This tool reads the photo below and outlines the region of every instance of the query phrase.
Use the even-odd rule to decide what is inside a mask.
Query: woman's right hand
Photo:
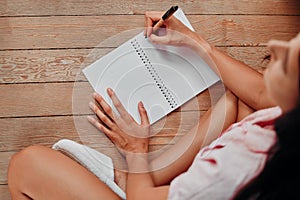
[[[155,23],[156,22],[160,20],[163,14],[162,12],[151,11],[147,11],[146,13],[145,11],[145,26],[144,35],[148,37],[153,43],[169,45],[178,46],[186,46],[191,47],[196,43],[195,39],[197,36],[197,34],[184,25],[180,20],[173,16],[166,20],[164,24],[166,29],[166,34],[162,36],[158,36],[152,33],[153,27]]]
[[[190,48],[199,53],[200,56],[206,56],[207,53],[211,48],[210,44],[202,37],[198,34],[190,29],[174,16],[170,17],[169,19],[164,22],[165,30],[165,34],[162,36],[158,36],[152,33],[153,27],[155,23],[161,19],[163,12],[151,11],[146,11],[145,14],[145,24],[144,35],[148,37],[151,42],[158,44],[170,45],[175,46],[185,46]]]

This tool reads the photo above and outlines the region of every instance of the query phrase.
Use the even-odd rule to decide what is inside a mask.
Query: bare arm
[[[248,105],[256,110],[257,110],[275,105],[274,103],[267,94],[263,77],[263,75],[249,66],[231,57],[225,53],[213,46],[204,41],[198,33],[194,33],[194,40],[193,49],[201,55],[204,56],[210,66],[219,76],[226,87],[236,95],[240,99]]]
[[[190,165],[193,159],[203,144],[208,144],[220,134],[223,129],[236,120],[237,114],[229,113],[228,118],[226,117],[229,112],[225,112],[225,117],[223,120],[211,123],[216,119],[218,113],[221,113],[226,110],[216,109],[216,115],[211,114],[207,114],[208,120],[203,126],[197,126],[174,148],[171,150],[179,150],[184,146],[188,148],[180,158],[169,166],[156,171],[151,174],[148,169],[155,168],[155,164],[159,163],[172,154],[172,151],[168,151],[166,154],[151,162],[150,167],[147,158],[136,156],[131,157],[125,156],[130,170],[140,165],[139,169],[146,170],[144,173],[133,173],[129,171],[127,182],[127,190],[128,199],[138,199],[149,195],[149,198],[161,199],[165,199],[168,194],[169,186],[154,186],[157,185],[162,185],[171,180],[180,173],[187,169]],[[205,59],[212,69],[216,71],[224,82],[227,87],[241,99],[245,99],[245,103],[256,109],[273,104],[268,100],[266,100],[264,104],[259,100],[255,99],[268,99],[265,95],[262,76],[256,71],[216,49],[212,47],[197,34],[193,32],[186,32],[184,37],[178,40],[181,42],[191,40],[186,40],[186,36],[193,39],[194,43],[190,47],[194,49],[201,56]],[[98,127],[102,131],[107,133],[108,137],[118,145],[122,146],[125,143],[119,141],[112,135],[108,131]],[[165,38],[153,37],[153,33],[150,38],[153,42],[162,43]],[[258,81],[256,87],[260,88],[259,93],[255,90],[251,91],[253,88],[251,80]],[[238,85],[245,85],[245,87],[240,87],[235,84],[238,80],[242,81]],[[165,40],[171,44],[175,45],[170,38]],[[251,100],[252,94],[256,97]],[[236,74],[237,71],[243,74]],[[103,119],[104,123],[108,119]],[[251,94],[247,93],[250,89]],[[240,79],[235,76],[241,76]],[[175,36],[175,40],[179,38]],[[108,126],[112,122],[108,122]],[[249,87],[246,86],[251,83]],[[105,116],[101,115],[100,118]],[[176,24],[174,27],[178,27]],[[210,120],[212,117],[214,120]]]
[[[113,103],[120,115],[117,115],[103,98],[103,97],[97,94],[94,94],[94,98],[100,104],[96,105],[91,102],[90,105],[91,108],[103,123],[101,123],[97,120],[88,116],[88,120],[97,128],[109,137],[116,146],[120,152],[126,159],[128,167],[128,175],[126,183],[127,184],[126,191],[127,200],[146,199],[167,199],[169,188],[169,186],[162,186],[156,187],[149,171],[148,156],[148,150],[150,131],[150,125],[147,113],[142,103],[139,103],[138,108],[142,122],[139,124],[135,121],[125,109],[115,94],[111,89],[108,89],[108,93]],[[101,110],[98,105],[102,108]]]
[[[199,123],[186,134],[173,146],[161,155],[150,162],[151,171],[153,171],[152,175],[155,185],[162,185],[167,184],[171,181],[177,176],[181,173],[187,170],[193,161],[196,155],[202,147],[208,145],[212,141],[218,137],[223,130],[236,121],[238,114],[238,101],[236,97],[230,92],[226,92],[216,104],[201,117]]]
[[[156,21],[160,18],[161,14],[160,12],[146,12],[145,19],[147,27],[145,30],[145,35],[147,35],[152,42],[162,44],[177,46],[186,46],[197,52],[206,62],[219,76],[227,88],[235,94],[240,99],[248,105],[256,110],[275,105],[267,95],[262,74],[261,74],[247,65],[231,57],[210,44],[197,33],[192,31],[174,17],[171,17],[165,24],[167,28],[167,34],[164,36],[157,36],[152,33],[151,27],[155,21]]]
[[[169,190],[169,185],[156,187],[154,183],[150,173],[149,172],[148,156],[146,155],[145,155],[130,154],[126,156],[126,160],[128,165],[129,173],[128,171],[127,184],[126,191],[128,200],[137,200],[141,199],[148,200],[156,199],[158,200],[163,199],[167,199],[168,194]]]
[[[157,36],[153,34],[151,28],[154,22],[160,19],[162,12],[146,12],[145,17],[146,28],[144,33],[152,42],[162,44],[177,46],[187,46],[197,52],[210,66],[220,77],[229,90],[214,107],[207,112],[205,116],[201,116],[199,123],[171,148],[159,157],[153,160],[150,164],[152,171],[152,176],[156,185],[166,184],[179,174],[187,170],[197,153],[203,146],[207,145],[218,136],[225,129],[231,124],[253,111],[250,107],[256,110],[261,108],[270,106],[273,104],[265,92],[265,87],[262,75],[248,66],[239,61],[232,58],[216,48],[212,46],[198,34],[193,32],[183,25],[180,21],[173,18],[166,22],[167,32],[166,36]],[[240,102],[244,105],[239,108]],[[181,154],[180,158],[177,154]]]

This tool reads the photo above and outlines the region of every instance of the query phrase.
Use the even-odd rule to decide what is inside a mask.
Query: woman
[[[89,118],[90,122],[107,135],[116,145],[126,159],[129,170],[126,181],[126,199],[231,199],[237,196],[243,197],[255,193],[260,193],[255,186],[260,184],[254,182],[252,186],[248,186],[261,172],[268,159],[276,158],[276,152],[280,152],[281,145],[278,148],[276,134],[274,130],[274,121],[295,109],[299,103],[299,64],[300,34],[290,41],[271,41],[267,44],[271,52],[271,60],[264,76],[242,63],[221,52],[203,39],[200,35],[191,31],[174,17],[165,22],[166,30],[166,36],[157,36],[151,32],[153,23],[159,20],[163,13],[157,12],[147,12],[145,16],[146,25],[145,34],[152,42],[162,44],[184,46],[190,47],[200,55],[220,77],[228,90],[215,106],[200,119],[199,126],[195,126],[175,147],[153,161],[148,162],[149,124],[147,113],[141,101],[138,106],[142,124],[137,124],[126,111],[120,103],[115,93],[111,89],[107,91],[120,115],[116,115],[109,106],[99,94],[94,94],[95,99],[103,109],[103,112],[94,104],[89,105],[101,120],[103,124],[93,118]],[[109,187],[98,179],[89,171],[71,159],[57,151],[41,146],[33,146],[25,149],[13,156],[10,163],[8,173],[8,184],[13,199],[121,199]],[[173,152],[185,145],[193,137],[192,143],[181,157],[170,165],[162,169],[151,172],[151,169],[164,160]]]

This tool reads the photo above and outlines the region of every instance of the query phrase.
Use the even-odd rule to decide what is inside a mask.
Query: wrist
[[[148,162],[148,154],[146,153],[130,153],[125,156],[125,157],[128,167],[129,174],[130,173],[142,173],[149,172]]]
[[[205,55],[204,56],[211,53],[212,49],[212,46],[204,39],[198,34],[196,32],[192,32],[190,35],[191,40],[189,40],[189,45],[188,43],[189,48],[190,48],[201,55]]]
[[[127,154],[126,154],[125,158],[128,164],[129,163],[134,163],[136,161],[148,161],[148,153],[129,153]]]

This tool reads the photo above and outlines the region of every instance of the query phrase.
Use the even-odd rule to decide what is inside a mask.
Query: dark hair
[[[299,162],[300,158],[300,147],[299,143],[300,139],[300,104],[295,109],[278,119],[275,123],[275,128],[278,138],[278,143],[279,149],[275,154],[267,163],[264,169],[260,175],[251,183],[240,192],[235,198],[236,200],[255,199],[259,200],[276,199],[300,199],[300,186],[299,182],[300,172],[300,166]]]

